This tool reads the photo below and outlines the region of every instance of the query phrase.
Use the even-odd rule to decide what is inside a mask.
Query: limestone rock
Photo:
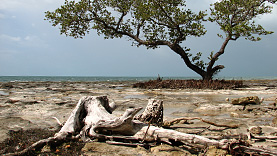
[[[262,128],[258,126],[253,126],[255,127],[251,127],[249,130],[251,134],[255,134],[259,135],[262,134]]]
[[[205,155],[208,156],[216,156],[214,155],[223,156],[231,156],[229,155],[228,155],[228,151],[220,149],[218,149],[214,146],[210,146],[208,149],[208,150]]]
[[[147,151],[141,148],[136,148],[123,146],[111,145],[105,143],[95,142],[90,142],[92,143],[88,143],[83,147],[82,152],[84,152],[85,155],[90,156],[97,156],[101,155],[110,156],[118,155],[123,156],[140,155],[147,155]]]
[[[277,127],[277,117],[275,117],[272,121],[273,126]]]
[[[163,144],[155,147],[152,147],[149,152],[145,149],[141,147],[130,147],[124,146],[110,145],[106,143],[94,142],[90,142],[92,143],[88,143],[83,147],[82,152],[84,152],[85,155],[90,156],[97,156],[101,155],[112,156],[116,155],[125,156],[141,155],[146,156],[158,155],[161,156],[170,156],[175,155],[189,156],[193,155],[191,153],[182,149],[178,147],[175,147],[168,145]]]
[[[261,103],[259,97],[255,96],[251,96],[247,97],[235,98],[231,100],[231,103],[235,105],[239,105],[252,104],[259,104]]]
[[[190,154],[189,152],[177,147],[173,147],[169,145],[163,144],[162,145],[154,147],[151,148],[151,153],[152,155],[167,156],[171,156],[173,155],[180,156],[178,155],[183,156],[191,156],[191,152]]]

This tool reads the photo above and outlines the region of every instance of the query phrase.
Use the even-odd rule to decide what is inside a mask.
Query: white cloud
[[[0,19],[4,19],[5,17],[5,15],[1,13],[0,14]]]
[[[26,36],[24,39],[24,40],[28,40],[26,41],[31,40],[31,37],[30,36]]]
[[[25,37],[24,36],[24,40],[30,42],[34,42],[38,41],[41,42],[41,39],[37,36],[33,35],[29,35]]]
[[[38,9],[44,9],[48,8],[52,6],[56,7],[64,3],[64,0],[23,0],[0,0],[1,5],[0,6],[0,10],[9,10],[11,11],[20,10],[33,9],[31,10]]]
[[[10,42],[9,41],[17,42],[21,41],[21,37],[16,37],[3,34],[1,36],[0,34],[0,39],[6,41]]]
[[[47,46],[46,42],[39,37],[35,35],[28,35],[24,37],[14,36],[10,36],[5,34],[1,34],[3,35],[0,35],[0,40],[2,44],[9,44],[14,46],[25,47],[47,47]]]

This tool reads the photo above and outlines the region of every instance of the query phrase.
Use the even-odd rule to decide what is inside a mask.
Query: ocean
[[[80,82],[84,82],[111,81],[143,81],[154,80],[158,78],[156,77],[116,77],[110,76],[112,77],[106,76],[0,76],[0,82],[22,81],[26,82],[37,81],[43,81],[60,82],[65,81]],[[201,78],[193,77],[161,77],[164,79],[199,79]]]
[[[83,82],[112,81],[143,81],[154,80],[158,78],[156,77],[130,77],[122,76],[124,77],[119,77],[97,76],[0,76],[0,82],[4,82],[21,81],[27,82],[38,81],[42,81],[61,82],[65,81],[74,82]],[[271,76],[269,77],[219,77],[214,79],[218,79],[233,80],[231,79],[238,80],[242,80],[261,79],[277,79],[277,77]],[[160,77],[163,79],[185,79],[183,80],[190,79],[202,79],[199,77]]]

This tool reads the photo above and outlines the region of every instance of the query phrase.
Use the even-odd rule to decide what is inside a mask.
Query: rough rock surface
[[[258,96],[251,96],[249,97],[245,97],[235,98],[231,100],[231,103],[235,105],[239,105],[252,104],[260,104],[261,102]]]

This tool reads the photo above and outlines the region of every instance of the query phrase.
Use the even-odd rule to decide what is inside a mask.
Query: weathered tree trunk
[[[127,109],[125,113],[120,117],[116,117],[110,113],[112,109],[109,104],[107,97],[103,96],[104,97],[83,97],[79,102],[76,107],[73,111],[65,124],[59,132],[54,136],[59,137],[64,137],[70,134],[79,135],[86,138],[90,138],[97,137],[102,134],[123,135],[132,136],[139,140],[144,140],[146,135],[146,140],[170,140],[181,141],[194,144],[211,145],[215,145],[222,148],[227,148],[225,142],[223,142],[227,140],[221,141],[211,140],[204,137],[195,135],[182,133],[172,130],[160,128],[154,126],[150,126],[138,120],[133,120],[134,116],[143,108],[135,108]],[[162,112],[158,112],[162,110],[162,102],[157,100],[149,100],[148,106],[145,111],[139,117],[145,121],[151,120],[149,114],[154,115],[152,121],[155,120],[159,124],[163,123],[157,117],[162,117]],[[158,116],[155,114],[159,114]]]
[[[195,64],[190,60],[189,53],[179,45],[177,44],[168,44],[168,45],[176,54],[180,55],[183,60],[188,68],[189,68],[201,76],[203,80],[212,80],[213,76],[222,69],[226,68],[222,65],[218,65],[214,66],[215,63],[224,52],[227,45],[231,39],[231,37],[227,37],[222,44],[222,45],[218,52],[213,55],[211,59],[210,57],[210,62],[209,62],[207,67],[206,70],[202,68]]]
[[[160,127],[163,125],[163,101],[152,99],[150,99],[147,106],[142,114],[139,115],[134,118],[142,122],[147,123]]]
[[[42,148],[46,144],[54,144],[58,142],[66,141],[68,139],[75,139],[82,138],[88,141],[95,138],[113,139],[117,138],[141,141],[139,142],[144,144],[144,141],[152,142],[161,141],[171,144],[175,142],[180,142],[189,147],[203,148],[207,146],[215,146],[221,148],[221,149],[232,150],[232,148],[240,148],[241,143],[237,143],[231,142],[225,139],[221,140],[217,140],[209,139],[205,137],[197,135],[183,133],[173,130],[156,127],[149,124],[151,120],[159,125],[162,119],[157,119],[162,116],[162,101],[156,100],[149,100],[147,108],[139,117],[148,123],[148,124],[142,122],[138,120],[134,120],[134,116],[143,108],[133,108],[127,109],[121,117],[117,117],[112,114],[114,107],[114,103],[110,104],[106,96],[101,96],[97,97],[93,96],[89,96],[81,98],[64,125],[58,133],[53,137],[39,141],[28,148],[21,152],[8,154],[6,155],[24,155],[30,150]],[[275,150],[259,150],[245,146],[243,146],[243,149],[251,150],[260,152],[261,151],[269,154],[273,154],[277,153]],[[125,142],[120,144],[126,144]]]
[[[116,117],[111,113],[114,109],[114,104],[109,104],[108,98],[105,96],[101,96],[97,97],[93,96],[88,96],[90,97],[85,97],[81,98],[75,108],[66,122],[59,132],[54,136],[59,137],[65,137],[69,134],[85,136],[94,135],[95,133],[93,129],[97,123],[98,122],[104,120],[104,121],[108,121],[116,119]]]

